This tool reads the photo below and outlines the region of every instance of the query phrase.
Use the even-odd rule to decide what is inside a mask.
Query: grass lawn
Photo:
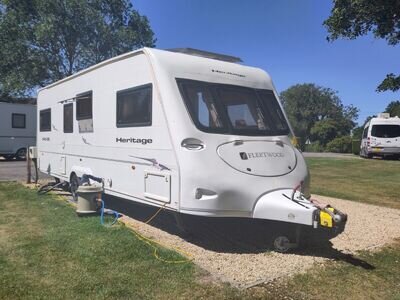
[[[345,199],[372,204],[385,206],[400,209],[400,161],[371,159],[344,159],[322,158],[307,158],[306,160],[310,170],[311,176],[311,192],[317,194]]]
[[[320,267],[315,268],[305,274],[298,275],[291,279],[285,284],[281,284],[285,287],[288,296],[298,299],[351,299],[355,300],[374,299],[387,299],[400,300],[400,239],[395,244],[388,246],[379,252],[375,253],[363,252],[357,257],[372,266],[374,269],[367,269],[344,262],[339,262],[327,264],[324,268]]]
[[[99,217],[78,218],[71,207],[64,201],[57,200],[55,195],[37,196],[36,192],[14,183],[0,183],[0,299],[12,299],[29,298],[52,299],[68,298],[81,299],[92,298],[139,299],[239,298],[243,296],[237,291],[224,286],[216,286],[208,284],[200,284],[197,278],[199,272],[193,263],[177,264],[165,264],[153,258],[152,249],[136,238],[130,230],[119,224],[110,228],[100,226]],[[163,250],[159,254],[168,259],[183,259],[172,251]]]
[[[177,264],[165,264],[153,258],[152,249],[136,238],[130,230],[119,224],[110,228],[101,226],[98,217],[77,218],[73,208],[53,195],[37,196],[36,192],[15,183],[0,183],[0,299],[38,298],[43,299],[65,298],[152,299],[355,299],[400,299],[400,240],[376,253],[362,252],[357,257],[373,267],[369,270],[346,262],[327,263],[324,268],[319,266],[304,274],[298,275],[283,282],[256,287],[245,291],[239,291],[224,285],[215,285],[203,280],[205,275],[193,263]],[[312,192],[323,195],[400,208],[400,162],[372,160],[310,158],[306,160],[312,176]],[[177,253],[162,249],[159,254],[168,259],[182,259]]]

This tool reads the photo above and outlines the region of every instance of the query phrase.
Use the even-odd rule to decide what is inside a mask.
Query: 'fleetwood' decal
[[[242,160],[245,160],[259,158],[282,158],[284,157],[284,153],[280,152],[252,152],[248,153],[244,152],[240,152],[239,154]]]

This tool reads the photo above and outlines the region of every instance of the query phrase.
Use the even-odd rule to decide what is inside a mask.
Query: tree
[[[354,128],[352,132],[352,138],[355,140],[361,140],[364,128],[364,126],[358,126]]]
[[[362,135],[364,130],[364,127],[368,121],[369,122],[372,118],[378,117],[375,115],[369,115],[371,116],[367,116],[365,120],[362,124],[361,126],[358,126],[353,129],[353,137],[352,135],[353,140],[358,140],[362,139]]]
[[[42,0],[0,0],[0,94],[26,94],[32,89],[61,79],[87,67],[109,58],[143,46],[154,47],[155,43],[154,34],[146,17],[139,14],[128,0],[56,0],[52,1]]]
[[[358,115],[358,109],[353,106],[344,106],[338,96],[336,92],[328,88],[321,87],[314,84],[298,84],[291,87],[281,93],[281,100],[296,135],[300,138],[301,146],[308,140],[313,141],[317,141],[324,146],[333,139],[339,136],[348,135],[355,124],[355,120]]]
[[[392,117],[396,116],[400,117],[400,101],[393,101],[389,103],[385,110],[385,112],[390,113],[391,118]]]
[[[400,0],[381,0],[377,1],[363,0],[335,0],[329,18],[323,22],[329,32],[328,41],[332,41],[341,38],[355,39],[370,32],[377,38],[386,39],[389,45],[394,46],[400,43]],[[400,77],[390,73],[377,88],[378,91],[384,91],[389,90],[396,91],[400,89]]]

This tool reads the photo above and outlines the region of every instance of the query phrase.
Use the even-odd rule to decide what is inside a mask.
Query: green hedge
[[[350,136],[343,136],[341,137],[335,138],[326,145],[326,150],[327,152],[346,153],[351,153],[352,151],[352,140]]]
[[[360,151],[360,146],[361,140],[352,140],[352,153],[356,155],[359,155]]]
[[[306,144],[304,148],[304,151],[307,152],[324,152],[324,148],[318,141],[310,144]]]

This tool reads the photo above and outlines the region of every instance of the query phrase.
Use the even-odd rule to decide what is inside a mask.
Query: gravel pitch
[[[163,212],[149,225],[143,223],[143,219],[136,216],[151,215],[152,211],[143,212],[136,208],[134,213],[126,213],[134,218],[125,215],[121,220],[128,226],[141,234],[158,242],[172,249],[176,249],[189,253],[194,263],[209,272],[211,279],[226,282],[238,288],[247,288],[259,284],[306,271],[316,264],[323,264],[329,260],[342,260],[354,264],[366,264],[356,258],[356,251],[376,249],[400,237],[400,210],[375,206],[344,200],[319,196],[313,197],[330,204],[348,214],[348,220],[345,232],[333,239],[329,245],[321,245],[317,243],[295,253],[287,254],[280,254],[268,250],[266,244],[258,241],[264,236],[265,224],[249,225],[247,220],[242,222],[233,221],[228,227],[229,220],[208,221],[203,217],[195,221],[197,230],[193,235],[188,237],[172,229],[173,219],[170,214]],[[119,209],[113,203],[109,201],[110,208]],[[225,232],[217,229],[224,228]],[[227,231],[234,234],[226,234]],[[233,240],[231,236],[237,237]]]

